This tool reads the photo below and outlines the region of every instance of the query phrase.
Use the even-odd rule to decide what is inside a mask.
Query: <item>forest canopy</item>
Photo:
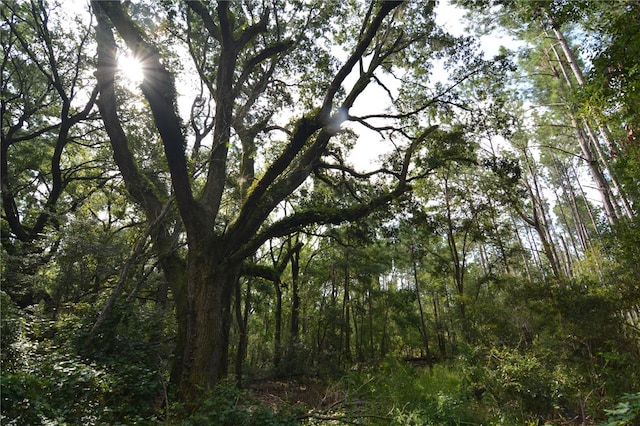
[[[423,1],[91,1],[84,4],[53,0],[7,1],[0,4],[1,88],[1,421],[8,424],[541,424],[626,425],[640,418],[640,65],[640,2],[491,0]],[[444,12],[458,10],[464,30],[452,32]],[[499,42],[499,34],[515,42],[489,55],[486,41]]]

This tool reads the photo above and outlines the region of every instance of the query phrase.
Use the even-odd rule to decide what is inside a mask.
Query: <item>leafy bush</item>
[[[501,415],[524,419],[538,418],[542,420],[552,417],[558,410],[562,410],[567,404],[566,399],[577,393],[573,383],[575,376],[566,366],[557,363],[552,354],[538,353],[533,351],[523,352],[507,348],[499,349],[494,348],[489,351],[485,366],[480,376],[475,378],[486,387],[490,396],[494,399]]]
[[[392,424],[403,425],[452,425],[481,422],[481,414],[470,393],[463,383],[462,374],[446,365],[435,365],[432,370],[427,368],[415,367],[398,358],[388,357],[380,366],[350,373],[344,381],[347,388],[345,392],[345,411],[349,413],[359,412],[365,414],[388,414],[382,418],[374,418],[368,423],[384,425]]]
[[[23,321],[17,312],[18,310],[13,303],[9,295],[0,289],[0,310],[1,314],[0,331],[0,346],[2,349],[0,352],[0,360],[2,367],[2,371],[14,371],[20,363],[20,353],[17,347],[21,338],[23,326]]]
[[[81,341],[86,332],[81,326],[80,315],[92,318],[96,315],[89,315],[82,309],[58,315],[57,321],[47,320],[38,306],[26,311],[15,308],[5,311],[3,306],[3,359],[1,380],[2,394],[2,424],[30,425],[47,424],[130,424],[143,418],[151,420],[154,416],[154,398],[159,395],[161,366],[157,366],[150,345],[137,340],[135,335],[120,335],[113,339],[111,345],[104,344],[100,351],[95,351],[88,355],[81,350]]]
[[[83,423],[94,424],[99,419],[104,402],[111,385],[108,375],[94,365],[88,364],[74,357],[65,357],[59,354],[48,354],[35,357],[31,360],[29,368],[15,373],[3,373],[1,377],[2,391],[2,414],[3,424],[52,424]]]
[[[605,410],[607,417],[607,422],[599,426],[624,426],[637,424],[637,421],[640,420],[640,392],[633,394],[625,394],[620,402],[612,409]]]

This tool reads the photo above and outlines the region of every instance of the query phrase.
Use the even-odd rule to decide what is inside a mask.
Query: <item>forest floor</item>
[[[252,399],[275,412],[296,412],[296,420],[305,422],[301,424],[321,424],[339,422],[358,424],[362,419],[382,421],[386,424],[389,418],[375,413],[375,408],[371,406],[366,395],[361,392],[352,393],[340,380],[329,382],[310,376],[302,376],[294,378],[265,379],[252,382],[248,387]]]
[[[326,384],[319,380],[314,378],[301,376],[294,379],[287,378],[277,379],[266,379],[255,381],[248,386],[248,388],[256,399],[265,406],[277,411],[286,406],[298,405],[303,407],[307,410],[325,410],[329,409],[342,401],[342,396],[336,391],[332,391]]]

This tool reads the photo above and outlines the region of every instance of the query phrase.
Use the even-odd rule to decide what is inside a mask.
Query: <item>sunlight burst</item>
[[[144,75],[141,61],[137,58],[129,53],[125,55],[120,55],[118,58],[118,67],[120,71],[127,80],[133,85],[137,86],[143,81]]]

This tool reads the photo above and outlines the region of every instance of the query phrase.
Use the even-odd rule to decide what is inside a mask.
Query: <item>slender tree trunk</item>
[[[244,310],[242,310],[241,305],[242,299],[240,282],[236,286],[235,307],[239,333],[238,340],[238,346],[235,363],[236,380],[239,387],[242,383],[243,369],[244,361],[247,353],[248,341],[248,316],[251,306],[251,280],[247,280],[246,287],[246,294],[244,300]]]
[[[521,256],[525,270],[526,276],[529,281],[533,280],[532,279],[528,257],[525,254],[527,251],[522,240],[516,220],[514,216],[510,215],[511,222],[513,226],[513,232],[514,232],[520,248]],[[533,250],[529,250],[529,252],[533,252]]]
[[[531,254],[532,254],[532,258],[534,263],[535,269],[539,270],[542,269],[541,251],[539,247],[533,234],[532,226],[525,227],[526,231],[526,235],[528,243],[528,248]],[[532,225],[526,218],[522,218],[527,224]]]
[[[560,182],[560,187],[562,190],[562,196],[558,193],[557,188],[553,190],[560,210],[560,217],[564,224],[567,233],[570,239],[574,254],[579,261],[580,257],[580,252],[576,238],[581,239],[582,224],[578,217],[576,216],[571,198],[572,192],[571,184],[567,179],[566,168],[552,153],[552,166]],[[569,216],[565,211],[568,205],[572,218],[572,222],[569,221]]]
[[[559,238],[560,241],[564,250],[563,253],[564,253],[565,261],[564,263],[565,267],[565,275],[569,277],[573,276],[572,262],[571,255],[569,248],[566,242],[566,241],[562,235],[560,235]]]
[[[590,223],[593,229],[596,230],[598,229],[596,218],[586,193],[581,183],[576,170],[572,164],[571,168],[573,177],[573,180],[576,184],[580,195],[584,201],[586,210],[588,214]],[[591,238],[588,238],[587,241],[591,241]],[[586,236],[589,236],[588,232]]]
[[[615,224],[618,217],[615,206],[612,201],[611,190],[597,160],[593,155],[589,141],[583,129],[574,118],[572,121],[576,129],[583,156],[587,162],[594,180],[595,181],[601,196],[606,217],[611,225]]]
[[[540,218],[540,214],[537,208],[534,205],[533,212],[533,219],[532,223],[535,230],[542,245],[544,253],[555,276],[560,276],[560,267],[554,250],[552,244],[549,240],[548,233],[543,224]],[[536,201],[533,197],[531,202],[535,203]]]
[[[626,216],[631,219],[633,215],[631,207],[615,176],[609,169],[608,160],[602,151],[597,137],[589,124],[585,122],[584,126],[578,124],[576,119],[572,118],[574,125],[578,132],[578,136],[583,154],[591,169],[594,178],[601,192],[606,215],[612,225],[620,215],[617,211],[617,204],[613,202],[615,198],[601,168],[608,170],[611,182],[615,187]],[[565,67],[565,62],[569,65],[578,87],[584,86],[584,78],[575,56],[562,32],[553,22],[552,18],[547,16],[548,21],[552,24],[553,33],[564,54],[565,61],[563,61],[555,46],[551,46],[567,84],[571,88],[574,84]],[[598,123],[599,132],[611,152],[617,151],[609,132],[604,125]],[[600,161],[595,160],[591,147],[596,150]]]
[[[550,220],[547,206],[548,204],[542,190],[538,177],[537,170],[532,163],[530,166],[530,170],[533,180],[533,186],[535,193],[533,204],[538,207],[539,217],[538,222],[540,226],[539,232],[544,234],[547,246],[545,250],[551,257],[550,261],[552,261],[555,266],[556,276],[561,276],[563,270],[561,261],[557,251],[554,242],[553,228]]]
[[[282,354],[282,346],[281,348],[282,340],[281,336],[282,334],[282,290],[281,285],[279,281],[274,281],[274,287],[276,295],[275,321],[274,344],[274,366],[276,370],[279,368]]]
[[[575,190],[572,184],[569,176],[567,167],[561,166],[557,166],[561,175],[562,188],[566,201],[569,206],[573,220],[575,232],[576,232],[580,245],[581,250],[584,254],[589,246],[589,237],[587,228],[581,212],[578,206]],[[561,164],[557,159],[556,164]],[[581,258],[578,255],[578,260]],[[576,253],[578,253],[577,248],[576,249]]]
[[[571,268],[571,264],[574,256],[579,259],[579,252],[576,240],[574,236],[577,233],[575,220],[572,227],[570,223],[564,205],[566,202],[566,197],[561,197],[554,188],[553,194],[554,193],[557,205],[560,213],[559,218],[564,226],[567,235],[573,249],[573,256],[572,256],[568,246],[561,234],[560,239],[562,240],[564,247],[566,262],[569,270]]]
[[[361,361],[361,351],[362,345],[361,337],[362,333],[361,324],[361,317],[362,316],[358,315],[360,303],[357,292],[356,293],[356,297],[351,299],[352,309],[351,313],[352,319],[353,329],[352,333],[353,349],[352,359],[357,361]]]
[[[344,337],[343,353],[346,361],[351,361],[352,357],[351,352],[351,313],[350,307],[351,303],[350,296],[350,275],[348,263],[349,258],[347,253],[344,272],[344,285],[343,304],[342,333]]]
[[[613,199],[618,199],[621,203],[624,214],[628,219],[632,219],[634,215],[627,197],[619,183],[615,173],[611,169],[609,165],[609,160],[605,155],[601,147],[597,136],[589,124],[585,119],[585,127],[593,146],[604,169],[607,173],[616,192],[616,194],[612,194]],[[599,127],[599,131],[602,137],[609,141],[609,145],[611,145],[610,138],[610,132],[601,125]],[[618,212],[619,216],[621,216],[623,212]],[[615,207],[618,207],[616,202]]]
[[[423,308],[422,301],[418,277],[417,265],[415,260],[413,260],[412,263],[416,296],[419,309],[420,319],[420,328],[422,340],[427,360],[430,370],[434,369],[433,368],[433,361],[430,350],[424,310]]]
[[[446,215],[447,223],[447,240],[450,254],[452,258],[453,272],[453,280],[457,296],[457,303],[462,323],[466,325],[466,313],[464,297],[464,268],[461,262],[458,249],[455,238],[453,226],[453,221],[451,211],[450,199],[448,183],[447,179],[445,178],[444,183]]]
[[[533,159],[528,154],[526,148],[524,153],[525,162],[531,181],[526,184],[527,189],[531,203],[531,217],[521,211],[520,214],[523,220],[534,228],[542,245],[544,253],[555,276],[559,277],[561,273],[560,264],[557,253],[552,242],[551,235],[547,218],[544,199],[540,187],[536,166]]]
[[[292,287],[291,304],[290,336],[290,347],[297,342],[299,337],[300,323],[299,325],[300,309],[299,284],[299,276],[300,268],[299,264],[300,256],[300,251],[298,250],[292,254],[291,260]]]
[[[381,338],[380,343],[380,358],[384,358],[386,355],[388,350],[387,343],[387,335],[389,315],[389,306],[386,296],[385,299],[385,308],[383,320],[383,326]]]
[[[434,317],[434,321],[436,330],[436,334],[438,343],[438,349],[440,356],[440,360],[445,360],[447,356],[446,351],[446,341],[440,317],[440,309],[438,301],[437,292],[434,290],[432,293],[432,300]]]
[[[375,355],[374,338],[374,332],[373,309],[373,302],[372,291],[369,287],[367,296],[368,310],[368,316],[369,338],[369,354],[372,359]]]

